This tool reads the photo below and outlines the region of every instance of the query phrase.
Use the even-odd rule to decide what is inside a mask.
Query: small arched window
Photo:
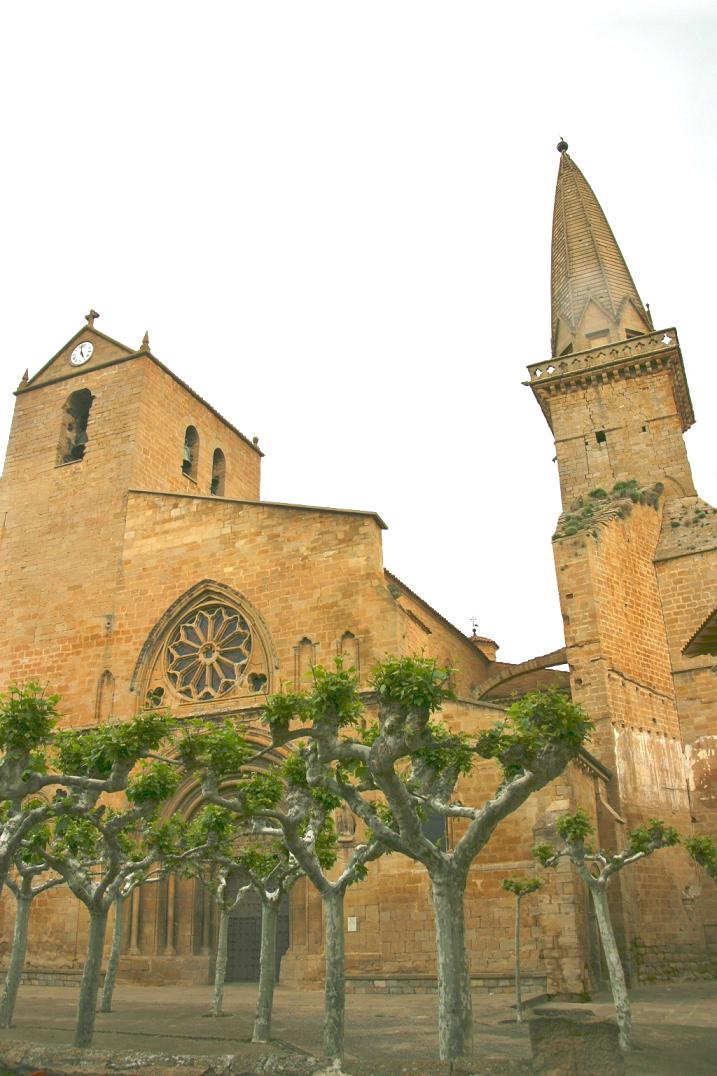
[[[187,427],[185,434],[181,469],[183,474],[195,480],[197,479],[197,475],[199,452],[199,436],[195,427],[191,425]]]
[[[224,454],[220,448],[214,450],[212,465],[212,473],[210,489],[211,496],[224,496],[225,484],[226,463]]]
[[[68,398],[64,406],[62,425],[58,450],[58,463],[61,464],[79,461],[83,459],[88,441],[87,428],[90,409],[92,405],[93,398],[89,389],[82,389],[72,393]]]

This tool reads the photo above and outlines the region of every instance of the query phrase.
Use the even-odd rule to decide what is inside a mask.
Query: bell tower
[[[691,820],[675,674],[676,653],[689,636],[666,611],[673,605],[684,609],[685,594],[663,579],[662,549],[666,540],[673,542],[672,512],[696,498],[683,433],[695,421],[675,328],[655,330],[606,218],[592,190],[561,139],[552,233],[551,313],[551,357],[529,367],[530,386],[554,435],[563,507],[552,543],[573,695],[595,723],[589,748],[611,772],[606,801],[580,801],[595,817],[600,841],[607,848],[623,847],[626,833],[653,817],[663,818],[681,832],[690,833]],[[662,977],[665,963],[676,965],[704,946],[702,926],[687,919],[683,897],[694,882],[694,871],[683,853],[669,850],[618,880],[611,895],[613,917],[626,966],[631,974]],[[677,560],[668,552],[680,583],[687,577],[684,556]],[[664,902],[655,908],[654,893],[661,892]]]
[[[610,490],[616,481],[635,479],[642,486],[662,482],[668,496],[692,496],[695,492],[682,434],[695,422],[676,329],[654,330],[649,310],[643,303],[602,208],[585,177],[569,155],[567,143],[561,140],[552,232],[551,287],[551,360],[529,366],[530,385],[554,434],[564,508],[596,487]]]

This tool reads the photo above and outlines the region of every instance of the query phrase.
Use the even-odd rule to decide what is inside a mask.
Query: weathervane
[[[478,624],[478,623],[477,619],[473,616],[471,619],[472,632],[473,636],[476,636],[476,631]]]

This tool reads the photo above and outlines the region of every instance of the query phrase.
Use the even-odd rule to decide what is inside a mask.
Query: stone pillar
[[[133,889],[131,900],[130,933],[128,952],[131,956],[140,954],[139,943],[140,910],[141,900],[141,885]]]
[[[211,894],[207,887],[202,887],[202,918],[201,955],[208,955],[210,952],[211,939],[210,935],[211,917]]]
[[[174,945],[175,919],[176,887],[176,876],[169,873],[167,881],[167,901],[165,955],[176,955],[176,951]]]

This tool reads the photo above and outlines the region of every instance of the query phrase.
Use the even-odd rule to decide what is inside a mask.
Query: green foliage
[[[103,725],[89,730],[64,730],[56,734],[54,745],[56,761],[61,773],[77,776],[84,776],[101,780],[109,777],[116,762],[132,763],[147,753],[157,749],[169,734],[173,725],[172,717],[165,711],[148,711],[138,715],[129,722]]]
[[[86,819],[67,817],[61,817],[56,821],[52,843],[52,853],[60,858],[72,857],[79,859],[100,858],[102,845],[100,832],[92,822]]]
[[[338,857],[337,846],[337,838],[335,826],[332,818],[328,815],[324,820],[322,825],[317,835],[315,843],[315,853],[320,865],[324,870],[328,870],[333,867]]]
[[[134,805],[156,805],[169,798],[176,790],[182,780],[182,773],[178,768],[161,761],[153,761],[144,765],[140,772],[131,778],[127,784],[126,795],[129,802]]]
[[[275,807],[280,803],[284,793],[284,785],[280,775],[272,771],[257,771],[239,779],[236,783],[237,796],[242,800],[244,807],[244,813],[248,816],[252,815],[263,810],[269,810]]]
[[[664,490],[663,484],[659,482],[649,487],[641,487],[635,479],[617,481],[609,493],[600,487],[593,489],[587,495],[587,499],[579,496],[562,517],[553,539],[574,535],[589,528],[594,517],[604,510],[608,501],[615,503],[618,517],[625,518],[632,509],[632,504],[642,504],[657,508],[660,497]],[[595,537],[598,533],[593,531]]]
[[[254,749],[230,720],[221,725],[207,724],[197,720],[190,724],[177,743],[177,748],[181,761],[190,772],[208,772],[218,777],[224,777],[237,774],[254,753]]]
[[[699,836],[686,839],[684,843],[688,852],[695,860],[699,865],[703,867],[712,878],[717,882],[717,846],[713,838],[706,836]]]
[[[437,773],[441,773],[450,766],[455,766],[457,773],[466,775],[471,771],[474,759],[474,754],[469,745],[467,736],[462,733],[453,733],[444,724],[437,722],[429,722],[428,731],[433,742],[431,746],[417,750],[414,755]]]
[[[312,717],[316,721],[325,716],[337,717],[339,726],[356,725],[364,710],[358,692],[358,679],[354,668],[344,669],[342,656],[335,658],[335,670],[328,670],[322,666],[312,667],[313,689],[309,697]]]
[[[540,843],[532,849],[532,856],[539,861],[543,867],[553,866],[557,866],[557,861],[553,860],[556,855],[556,850],[551,844],[545,843]]]
[[[648,820],[647,824],[639,827],[630,833],[629,842],[629,847],[632,852],[637,853],[641,852],[647,855],[658,848],[673,846],[679,842],[679,836],[677,831],[660,820],[652,818]]]
[[[436,659],[416,655],[400,657],[389,656],[374,669],[371,681],[373,687],[382,698],[397,703],[404,711],[413,710],[435,712],[440,709],[444,702],[455,697],[449,686],[449,681],[452,670],[439,666]]]
[[[502,879],[502,888],[506,891],[514,893],[518,897],[525,896],[538,890],[545,884],[542,880],[536,877],[530,878],[510,877]]]
[[[333,811],[341,805],[342,800],[327,788],[322,786],[309,787],[306,769],[306,761],[301,750],[290,753],[283,762],[281,772],[289,787],[307,791],[315,802],[327,812]]]
[[[59,716],[56,709],[60,696],[49,694],[35,682],[29,682],[24,685],[12,684],[7,692],[0,696],[0,748],[11,753],[34,752],[48,741]]]
[[[291,722],[298,721],[302,726],[311,720],[311,704],[308,693],[304,691],[283,691],[270,696],[262,710],[260,716],[261,720],[270,726],[274,743],[283,743],[289,733]]]
[[[276,869],[278,865],[286,860],[286,855],[282,853],[282,847],[275,842],[269,844],[250,844],[242,845],[235,855],[235,860],[239,867],[252,874],[258,879],[266,879]]]
[[[505,720],[478,735],[475,748],[481,757],[496,759],[502,766],[505,778],[509,780],[532,768],[550,747],[558,747],[568,752],[572,758],[576,755],[592,728],[592,724],[579,705],[575,704],[557,689],[530,692],[510,706]]]
[[[153,820],[147,828],[146,841],[148,845],[156,851],[158,855],[166,860],[170,860],[181,853],[186,846],[188,825],[185,819],[180,814],[175,814],[167,819],[162,818]]]
[[[561,817],[557,824],[557,830],[559,835],[567,842],[583,842],[593,831],[592,823],[583,809],[579,808],[574,814],[566,814]]]

